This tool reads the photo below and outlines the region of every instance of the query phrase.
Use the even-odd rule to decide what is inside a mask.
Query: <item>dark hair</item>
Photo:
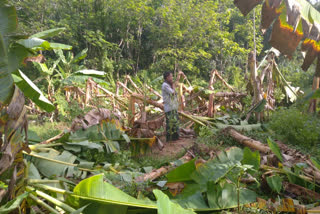
[[[165,81],[169,75],[173,73],[170,71],[166,71],[166,73],[165,71],[163,75],[164,79]]]

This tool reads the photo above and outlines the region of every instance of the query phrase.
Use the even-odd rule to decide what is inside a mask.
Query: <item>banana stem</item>
[[[62,194],[72,194],[72,192],[62,189],[61,189],[54,187],[41,184],[32,184],[32,186],[36,187],[49,191]]]
[[[60,201],[41,191],[37,190],[36,190],[33,188],[29,186],[28,186],[25,188],[29,191],[33,191],[39,196],[54,204],[59,207],[66,211],[71,213],[72,212],[76,211],[75,209],[68,205]]]
[[[35,179],[28,179],[28,184],[37,184],[52,183],[59,183],[62,181],[58,180],[49,180]]]
[[[29,194],[29,197],[39,205],[46,209],[47,210],[51,213],[56,214],[60,214],[59,212],[44,202],[35,196],[31,194]]]

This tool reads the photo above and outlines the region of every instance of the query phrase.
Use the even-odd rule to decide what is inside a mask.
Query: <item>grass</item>
[[[39,124],[41,123],[34,122],[36,123],[29,123],[29,124],[28,128],[30,133],[35,132],[41,141],[46,140],[53,137],[57,135],[66,129],[70,127],[70,125],[66,123],[62,122],[46,122]]]

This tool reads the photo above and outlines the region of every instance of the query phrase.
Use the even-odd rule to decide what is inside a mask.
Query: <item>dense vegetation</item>
[[[314,208],[319,202],[320,152],[320,120],[316,112],[310,113],[309,103],[312,98],[319,98],[319,92],[312,88],[317,59],[306,72],[300,68],[305,59],[301,52],[304,46],[299,46],[291,58],[280,54],[268,44],[272,26],[263,35],[260,29],[262,4],[244,17],[232,0],[221,1],[217,0],[84,0],[78,1],[46,0],[0,0],[0,51],[0,117],[0,159],[7,161],[0,164],[0,212],[47,213],[91,213],[95,212],[128,213],[188,213],[227,210],[234,212],[252,213],[291,210],[281,207],[283,203],[294,202],[287,197],[298,199],[301,205],[311,203]],[[182,71],[184,75],[178,89],[180,102],[186,97],[186,104],[181,114],[182,127],[196,136],[187,148],[185,144],[172,153],[156,156],[152,153],[164,130],[163,126],[152,129],[146,122],[161,119],[162,115],[159,92],[163,71],[174,71],[175,76]],[[265,92],[259,102],[255,101],[255,84],[251,81],[250,60],[252,50],[257,52],[258,74]],[[229,130],[237,130],[241,134],[260,142],[263,149],[253,152],[230,134]],[[212,96],[226,91],[237,96],[234,100]],[[214,114],[211,118],[209,113],[211,99],[215,99]],[[145,179],[153,173],[158,173],[157,169],[166,171],[151,179]],[[263,79],[270,64],[273,76]],[[216,71],[221,81],[211,81],[214,77],[212,71]],[[306,193],[301,195],[290,192],[289,188]],[[263,201],[276,197],[280,200],[270,200],[267,208]],[[255,201],[259,197],[258,203],[249,207],[244,205]],[[320,12],[320,3],[313,3],[315,8]],[[151,130],[151,135],[143,133],[146,129]],[[16,14],[19,21],[16,27]],[[25,142],[28,137],[30,146]],[[99,109],[98,113],[91,109]]]

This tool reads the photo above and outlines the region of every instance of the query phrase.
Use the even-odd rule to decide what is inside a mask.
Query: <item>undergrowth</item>
[[[320,136],[319,130],[320,128],[320,119],[310,114],[301,112],[300,110],[295,107],[289,108],[282,108],[272,114],[269,124],[269,128],[274,132],[274,136],[278,139],[286,143],[296,146],[303,147],[307,149],[313,148],[318,144]]]

